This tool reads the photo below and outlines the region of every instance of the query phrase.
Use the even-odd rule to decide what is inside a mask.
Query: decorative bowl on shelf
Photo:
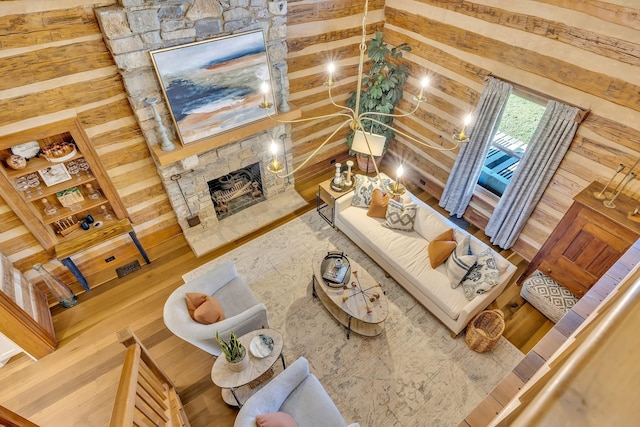
[[[12,169],[17,170],[23,169],[26,167],[27,163],[26,158],[22,156],[14,154],[12,155],[6,159],[6,165]]]
[[[77,151],[74,142],[57,142],[46,146],[41,149],[41,156],[45,158],[50,162],[56,162],[54,163],[64,162],[71,159],[76,155]]]

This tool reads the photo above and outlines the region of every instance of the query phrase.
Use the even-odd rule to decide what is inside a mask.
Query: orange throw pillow
[[[373,190],[371,202],[368,209],[367,214],[368,216],[373,217],[385,219],[386,217],[387,206],[389,201],[389,196],[381,191],[381,190],[377,188]]]
[[[454,236],[453,229],[449,229],[436,237],[429,244],[428,249],[428,253],[431,266],[434,269],[444,262],[456,248],[456,243]]]
[[[190,293],[186,293],[186,298],[187,308],[191,317],[198,323],[207,324],[213,324],[225,319],[224,313],[220,304],[216,299],[211,296],[205,294],[192,292]]]
[[[257,427],[297,427],[297,423],[295,421],[290,415],[284,412],[275,412],[271,413],[261,414],[256,416],[256,421]]]

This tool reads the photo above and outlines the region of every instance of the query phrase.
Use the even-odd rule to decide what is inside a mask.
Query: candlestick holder
[[[162,151],[171,151],[175,149],[175,145],[173,143],[168,137],[167,130],[163,123],[161,118],[158,112],[156,107],[157,101],[154,97],[145,99],[145,103],[151,107],[153,112],[154,118],[158,125],[158,131],[160,138],[161,143],[160,147]]]
[[[625,181],[621,188],[615,194],[612,199],[608,200],[605,200],[603,203],[605,207],[610,208],[616,208],[616,204],[614,202],[615,200],[626,186],[629,182],[635,178],[635,174],[634,172],[630,172],[627,176]]]
[[[618,174],[623,171],[625,167],[623,164],[619,164],[614,174],[602,190],[602,191],[598,192],[594,192],[593,194],[596,199],[603,200],[612,195],[611,193],[607,193],[610,195],[608,196],[605,195],[605,192],[610,185]]]
[[[354,162],[350,160],[349,159],[346,163],[347,167],[345,181],[344,183],[346,187],[351,187],[353,183],[352,178],[352,169],[354,165]]]
[[[286,112],[290,111],[290,106],[288,103],[288,93],[286,85],[286,75],[285,71],[286,63],[279,63],[274,66],[280,72],[280,93],[281,97],[279,107],[280,112]]]

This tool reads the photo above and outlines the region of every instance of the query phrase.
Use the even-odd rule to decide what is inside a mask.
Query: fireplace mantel
[[[266,118],[230,131],[210,137],[185,145],[176,144],[176,148],[171,151],[165,151],[161,150],[159,145],[152,146],[152,152],[157,161],[162,167],[179,161],[191,156],[202,153],[261,132],[281,124],[273,119]],[[285,113],[279,113],[274,117],[278,120],[294,120],[301,117],[301,110],[290,104],[291,110]]]

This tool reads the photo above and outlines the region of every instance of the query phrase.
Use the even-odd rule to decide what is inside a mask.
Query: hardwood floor
[[[148,250],[152,264],[123,278],[106,283],[79,297],[79,304],[70,310],[54,307],[54,323],[59,344],[58,350],[35,363],[23,355],[14,357],[0,372],[0,404],[42,426],[107,426],[124,356],[124,347],[117,342],[116,332],[129,325],[178,387],[192,426],[232,426],[237,410],[229,407],[222,401],[219,389],[212,384],[210,374],[213,357],[174,336],[164,327],[161,310],[168,295],[182,283],[181,275],[219,256],[315,207],[315,194],[318,182],[329,177],[328,175],[297,183],[296,189],[310,203],[296,212],[260,230],[199,258],[195,257],[182,237],[176,238]],[[492,306],[504,310],[506,321],[505,337],[525,353],[554,325],[521,299],[515,280],[528,263],[510,251],[503,251],[503,255],[518,266],[518,271],[512,282]],[[437,201],[426,193],[410,188],[421,198],[437,208]],[[469,231],[486,241],[483,233],[470,226]]]

